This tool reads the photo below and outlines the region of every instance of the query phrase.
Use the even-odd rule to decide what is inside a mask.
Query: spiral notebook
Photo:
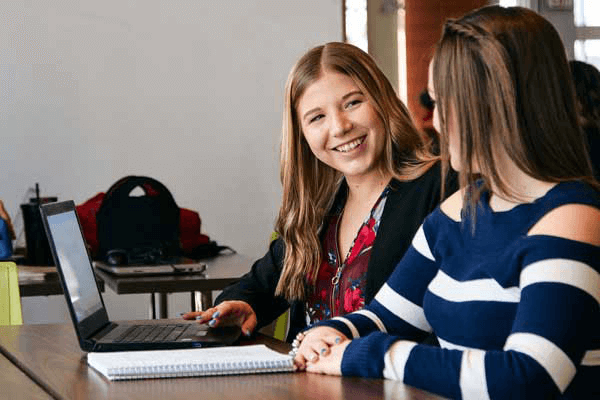
[[[246,346],[191,349],[120,352],[88,353],[87,358],[88,365],[95,369],[110,380],[122,380],[185,377],[266,373],[285,372],[295,371],[292,355],[282,354],[271,349],[264,345],[249,345]]]

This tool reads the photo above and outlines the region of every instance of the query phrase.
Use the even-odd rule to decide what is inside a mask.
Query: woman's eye
[[[309,123],[312,123],[317,121],[324,117],[322,114],[318,114],[320,115],[316,115],[309,119]]]
[[[363,102],[359,99],[355,99],[353,100],[352,100],[346,104],[346,108],[351,108]]]

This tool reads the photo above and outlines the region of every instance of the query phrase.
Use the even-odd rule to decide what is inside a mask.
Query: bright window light
[[[575,26],[585,26],[589,27],[596,26],[596,27],[600,26],[600,1],[596,0],[575,0],[574,5]]]
[[[594,40],[576,40],[574,49],[575,51],[575,59],[586,62],[592,64],[600,70],[600,39],[596,39]]]
[[[363,51],[368,52],[367,21],[367,0],[345,0],[345,24],[346,42],[350,43],[362,49]]]

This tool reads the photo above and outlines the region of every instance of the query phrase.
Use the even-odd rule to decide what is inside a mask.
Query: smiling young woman
[[[383,151],[385,135],[385,130],[383,122],[373,106],[349,76],[336,72],[324,71],[321,77],[310,86],[299,100],[297,109],[303,134],[313,154],[322,162],[332,168],[341,172],[350,186],[372,183],[385,185],[391,177],[391,173],[385,173],[379,169],[380,155]]]
[[[329,43],[312,49],[299,59],[289,75],[285,95],[280,164],[283,198],[275,228],[279,238],[272,242],[268,251],[239,282],[225,289],[217,299],[215,307],[200,313],[187,313],[184,318],[196,318],[212,325],[239,324],[246,333],[269,323],[290,307],[289,341],[308,324],[360,309],[385,281],[410,244],[410,239],[424,218],[440,202],[441,172],[439,160],[429,153],[406,108],[372,58],[357,47],[342,43]],[[453,181],[446,192],[455,189]]]

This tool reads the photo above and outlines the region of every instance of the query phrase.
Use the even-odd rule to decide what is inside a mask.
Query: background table
[[[104,291],[106,285],[117,294],[152,293],[151,308],[151,318],[167,318],[167,293],[191,292],[191,310],[199,310],[212,306],[212,291],[221,290],[228,285],[237,281],[244,274],[250,270],[253,260],[248,257],[236,253],[222,255],[201,260],[207,264],[206,272],[202,274],[145,276],[120,277],[95,269],[97,279],[100,290]],[[55,267],[48,267],[26,266],[19,265],[19,285],[21,296],[41,296],[58,295],[63,293]],[[32,279],[25,275],[33,272],[47,274],[46,279]],[[158,294],[158,308],[154,298],[154,293]]]
[[[86,354],[80,350],[71,324],[35,324],[16,326],[0,326],[0,352],[17,367],[32,379],[30,383],[26,378],[21,384],[34,391],[40,388],[56,399],[127,399],[136,400],[200,398],[204,400],[218,399],[227,400],[249,399],[266,400],[277,399],[346,400],[371,399],[440,399],[427,393],[396,382],[379,379],[345,378],[303,373],[286,373],[140,380],[111,382],[87,366]],[[287,352],[290,345],[262,335],[243,343],[263,343],[278,351]],[[146,320],[139,323],[157,323],[152,320]],[[15,368],[10,367],[11,375],[16,373]]]
[[[24,297],[35,296],[41,296],[62,295],[63,293],[62,287],[59,280],[56,267],[52,266],[34,266],[18,265],[19,281],[20,296]],[[104,292],[104,283],[102,279],[98,279],[98,285],[101,291]]]
[[[198,260],[207,264],[207,270],[201,274],[171,275],[119,277],[115,275],[96,269],[96,275],[112,290],[118,294],[151,293],[158,293],[158,310],[156,310],[154,298],[152,298],[152,318],[167,318],[167,293],[186,292],[191,292],[191,310],[200,310],[212,306],[212,291],[221,290],[228,285],[237,281],[244,274],[250,270],[253,260],[248,257],[235,253],[220,255],[215,257]]]

